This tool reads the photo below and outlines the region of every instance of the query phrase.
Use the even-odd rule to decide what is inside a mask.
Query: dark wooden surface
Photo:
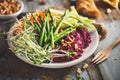
[[[6,40],[6,36],[1,33],[6,32],[7,32],[12,25],[11,23],[15,22],[13,21],[15,20],[7,21],[0,20],[0,77],[2,77],[1,79],[7,80],[7,79],[11,80],[14,79],[16,80],[20,78],[20,79],[27,80],[31,79],[42,80],[73,80],[68,78],[71,76],[75,76],[74,75],[70,75],[77,69],[77,67],[76,65],[71,67],[60,69],[51,69],[36,67],[28,64],[18,59],[8,48],[7,42]],[[100,69],[103,68],[103,67],[96,65],[92,63],[91,64],[91,59],[94,57],[92,56],[85,61],[83,61],[89,64],[89,66],[85,72],[83,73],[86,73],[82,76],[87,77],[86,80],[103,80],[103,79],[107,80],[101,72],[104,73],[104,71]],[[108,23],[112,23],[108,21],[113,21],[120,20],[120,14],[118,10],[114,9],[111,10],[113,11],[109,14],[106,14],[106,9],[107,11],[108,6],[101,6],[98,2],[96,3],[100,10],[102,15],[100,18],[96,19],[99,23],[100,22],[104,24]],[[39,3],[32,4],[31,2],[29,3],[25,3],[29,5],[26,5],[26,7],[30,5],[34,7],[30,7],[29,10],[26,8],[25,8],[24,13],[26,10],[30,11],[32,12],[31,8],[36,8],[36,7],[36,5],[34,5]],[[57,1],[59,0],[55,0],[54,4],[51,0],[49,0],[49,3],[53,3],[53,4],[48,4],[46,5],[51,7],[55,5],[56,7],[57,5]],[[46,8],[45,4],[44,6],[41,6],[37,7],[38,8]],[[58,6],[62,6],[61,5],[60,1]],[[110,28],[110,24],[107,28]],[[102,46],[99,47],[98,51]],[[5,76],[4,79],[2,76]],[[97,52],[96,50],[95,53]],[[109,75],[108,73],[107,75]],[[112,80],[111,78],[110,80]],[[79,64],[78,65],[79,67]]]
[[[98,0],[96,3],[97,6],[101,12],[102,16],[96,19],[96,21],[102,23],[108,30],[108,34],[106,38],[100,41],[100,42],[97,49],[94,53],[95,54],[100,50],[105,48],[109,46],[117,37],[120,37],[120,24],[119,26],[120,18],[120,11],[118,9],[114,9],[108,6],[109,5],[104,5],[104,3],[102,3],[102,2]],[[87,69],[91,80],[95,80],[99,79],[100,80],[100,78],[98,75],[94,75],[99,73],[99,72],[101,73],[104,80],[119,80],[120,78],[119,67],[120,67],[119,63],[120,65],[120,53],[119,55],[120,49],[120,45],[118,45],[115,49],[115,51],[113,48],[112,55],[107,61],[106,61],[98,65],[93,64],[92,66],[92,63],[88,69]],[[111,13],[107,14],[107,9],[109,8],[111,9]],[[87,58],[87,62],[89,62],[90,64],[92,57],[92,55],[88,60]],[[117,58],[117,60],[114,59]],[[97,69],[99,70],[96,70]]]

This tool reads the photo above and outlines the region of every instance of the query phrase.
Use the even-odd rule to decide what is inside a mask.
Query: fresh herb
[[[79,80],[85,80],[84,77],[80,76],[82,75],[76,74],[76,79]]]

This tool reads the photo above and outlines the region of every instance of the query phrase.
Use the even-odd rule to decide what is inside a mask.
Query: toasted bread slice
[[[96,6],[93,0],[77,0],[76,5],[76,9],[78,12],[79,13],[86,16],[91,17],[92,17],[96,18],[101,16],[101,14],[97,7]]]
[[[118,6],[119,0],[104,0],[102,1],[108,4],[114,8],[118,8]]]

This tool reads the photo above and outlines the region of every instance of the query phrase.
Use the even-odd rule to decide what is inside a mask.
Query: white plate
[[[90,44],[86,49],[81,57],[72,61],[59,63],[44,63],[40,65],[39,64],[35,64],[20,56],[16,54],[15,55],[22,60],[32,65],[40,67],[49,68],[63,68],[72,66],[78,64],[86,59],[92,55],[96,49],[98,45],[99,40],[98,36],[98,32],[96,31],[92,33],[91,34],[91,38],[92,40]],[[11,36],[11,34],[8,34],[7,38],[9,47],[12,48],[10,40],[9,40]],[[13,26],[11,29],[12,29],[15,27]],[[13,52],[14,54],[14,51]]]

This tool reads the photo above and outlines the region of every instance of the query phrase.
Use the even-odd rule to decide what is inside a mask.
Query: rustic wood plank
[[[107,14],[106,15],[107,8],[111,8],[107,6],[103,6],[103,4],[101,8],[100,6],[101,6],[100,4],[99,9],[101,10],[102,16],[101,18],[97,19],[97,21],[102,22],[109,30],[108,36],[105,40],[101,41],[98,47],[97,51],[98,51],[107,47],[118,37],[120,37],[120,30],[119,32],[120,28],[120,24],[119,26],[120,20],[120,11],[115,9],[111,9],[112,11],[111,13]],[[120,63],[119,65],[120,61],[120,55],[119,53],[120,49],[120,45],[118,45],[114,50],[113,48],[112,54],[108,60],[99,65],[100,70],[102,74],[104,80],[119,80],[120,78],[120,71],[119,73],[120,69],[119,71]]]
[[[120,66],[120,44],[118,44],[112,51],[112,53],[110,57],[111,58],[107,58],[109,59],[107,60],[101,64],[100,63],[99,67],[103,76],[104,80],[120,80],[120,68],[119,70]],[[103,23],[109,30],[109,32],[107,38],[105,40],[101,41],[98,47],[98,51],[107,47],[118,37],[120,37],[120,24],[119,26],[120,20],[116,20],[118,21],[113,21],[103,22]]]
[[[89,64],[89,67],[87,69],[90,79],[91,80],[103,80],[102,76],[98,67],[98,65],[96,65],[93,63],[91,61],[93,57],[92,55],[91,57],[86,60],[85,62]]]

